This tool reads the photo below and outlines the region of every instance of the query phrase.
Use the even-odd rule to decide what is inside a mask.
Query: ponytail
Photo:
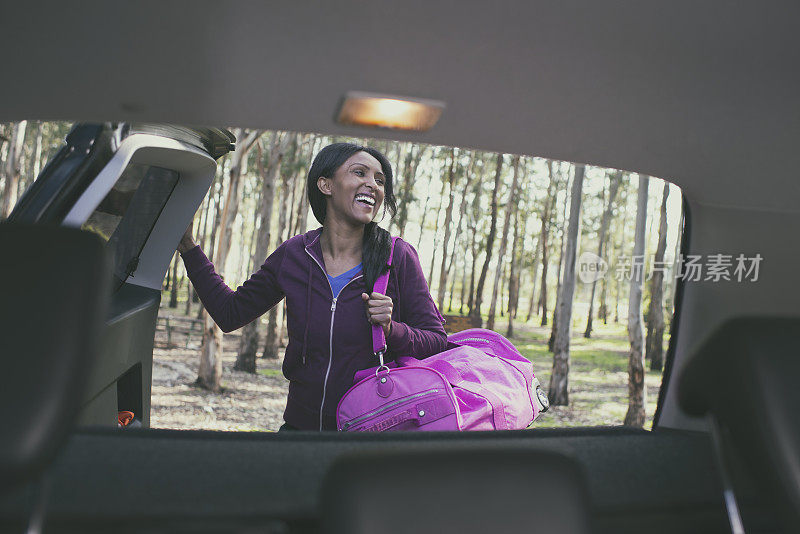
[[[368,295],[373,292],[375,281],[390,268],[387,265],[391,251],[392,240],[389,232],[379,226],[375,222],[371,222],[366,225],[363,238],[362,259],[362,263],[365,283]]]

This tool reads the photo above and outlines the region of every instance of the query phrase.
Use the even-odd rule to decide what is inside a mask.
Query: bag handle
[[[374,354],[379,360],[381,367],[385,367],[384,360],[384,355],[387,348],[385,336],[381,326],[373,324],[372,329],[373,350]],[[390,270],[388,270],[376,279],[374,286],[373,291],[385,295],[387,290]],[[386,265],[391,266],[392,262],[395,244],[397,237],[392,237],[389,259]]]

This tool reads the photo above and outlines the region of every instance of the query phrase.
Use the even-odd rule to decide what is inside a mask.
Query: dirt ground
[[[167,335],[165,331],[157,331],[153,359],[153,380],[151,402],[151,428],[219,430],[232,431],[276,431],[282,424],[288,385],[280,370],[283,354],[282,348],[278,360],[258,359],[257,366],[261,373],[255,375],[233,370],[239,339],[239,334],[225,334],[222,383],[225,390],[220,394],[214,394],[193,385],[198,373],[200,334],[192,334],[186,349],[186,335],[173,335],[174,348],[166,348]],[[162,314],[174,312],[162,310]]]

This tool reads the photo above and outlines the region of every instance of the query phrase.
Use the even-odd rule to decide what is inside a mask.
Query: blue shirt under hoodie
[[[328,279],[331,285],[334,297],[338,297],[341,290],[362,268],[362,263],[359,263],[357,266],[335,277],[333,277],[328,274]]]

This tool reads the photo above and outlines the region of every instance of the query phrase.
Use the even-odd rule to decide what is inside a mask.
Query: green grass
[[[279,369],[258,369],[257,372],[262,375],[264,376],[273,377],[282,377],[283,375],[282,371]]]
[[[601,321],[594,325],[592,339],[582,337],[586,322],[575,321],[570,342],[569,406],[554,406],[535,423],[535,427],[593,426],[622,425],[627,410],[628,394],[628,374],[629,344],[627,330],[625,323],[603,325]],[[539,322],[532,319],[530,324],[515,321],[515,335],[511,340],[520,352],[534,364],[534,372],[542,385],[547,391],[552,370],[553,356],[546,345],[550,335],[550,326],[540,327]],[[661,372],[646,371],[646,429],[651,427],[661,380]],[[505,335],[508,321],[501,319],[495,323],[495,330]],[[668,338],[664,344],[666,350]]]

